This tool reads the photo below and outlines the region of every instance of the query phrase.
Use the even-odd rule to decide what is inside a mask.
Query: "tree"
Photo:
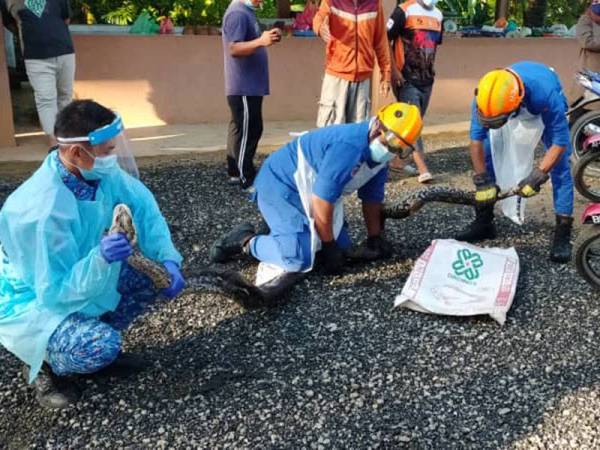
[[[509,14],[509,0],[496,0],[495,11],[495,19],[497,20],[501,18],[508,18]]]
[[[277,8],[277,17],[280,18],[289,18],[291,15],[291,7],[290,0],[276,0]]]

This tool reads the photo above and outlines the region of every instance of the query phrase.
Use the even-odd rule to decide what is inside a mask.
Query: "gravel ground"
[[[600,374],[597,363],[600,356],[598,295],[578,277],[572,265],[554,265],[547,260],[550,233],[550,189],[533,206],[532,221],[520,228],[500,219],[500,237],[492,245],[517,248],[522,268],[516,297],[504,328],[487,318],[448,318],[392,309],[393,298],[401,289],[415,260],[434,238],[450,237],[470,221],[472,214],[465,207],[429,205],[414,217],[388,224],[388,238],[394,242],[395,258],[383,263],[352,267],[343,276],[329,277],[314,274],[292,289],[288,303],[275,310],[245,311],[225,297],[204,293],[186,294],[140,319],[125,335],[126,349],[145,355],[152,363],[144,373],[128,379],[98,378],[80,380],[85,393],[80,404],[64,412],[46,411],[37,407],[32,390],[23,384],[17,359],[0,349],[0,447],[213,448],[599,448]],[[142,177],[157,196],[189,268],[195,269],[206,262],[210,243],[234,224],[248,219],[258,222],[257,212],[236,189],[226,185],[221,162],[181,158],[176,162],[149,163],[143,168]],[[429,141],[437,149],[430,159],[439,182],[469,189],[467,157],[461,138]],[[353,198],[346,208],[355,239],[360,239],[362,231],[359,203]],[[416,186],[414,180],[393,179],[387,186],[390,198]],[[231,264],[251,277],[257,265],[247,261]],[[15,183],[0,183],[0,194],[3,199]]]

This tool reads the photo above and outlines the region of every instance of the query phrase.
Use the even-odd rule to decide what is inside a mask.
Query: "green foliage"
[[[277,5],[276,0],[263,0],[263,4],[261,9],[256,11],[257,17],[262,18],[275,18],[277,15]]]
[[[564,24],[569,27],[575,24],[579,18],[590,4],[590,0],[547,0],[546,13],[544,19],[545,26],[548,26],[559,23]],[[524,17],[530,1],[526,0],[512,0],[510,7],[511,15],[519,24],[523,24]]]
[[[493,23],[496,1],[494,0],[441,0],[437,5],[444,11],[445,17],[450,18],[456,21],[461,25],[481,25],[485,23],[489,24]],[[569,27],[575,24],[581,15],[590,4],[590,0],[546,0],[546,4],[544,22],[547,26],[558,23],[564,24]],[[524,17],[527,10],[534,2],[531,0],[511,0],[509,18],[515,20],[519,25],[523,25]]]
[[[136,6],[132,2],[127,1],[117,8],[118,9],[113,10],[102,16],[102,18],[105,22],[109,24],[122,25],[128,25],[134,21],[138,14],[138,10]]]
[[[438,3],[438,7],[443,11],[446,18],[451,18],[461,25],[474,25],[479,26],[493,22],[494,11],[495,7],[495,0],[442,0]]]
[[[590,4],[590,0],[571,0],[567,1],[563,0],[548,0],[547,15],[546,25],[551,25],[557,23],[561,23],[570,26],[574,25]]]
[[[123,1],[109,0],[71,0],[74,14],[73,23],[103,23],[121,25],[132,24],[142,11],[146,10],[157,20],[167,16],[171,17],[175,25],[220,25],[225,11],[229,4],[230,0],[127,0]]]
[[[472,23],[476,26],[481,26],[488,23],[493,21],[494,17],[494,13],[492,9],[487,2],[476,2],[473,9]]]

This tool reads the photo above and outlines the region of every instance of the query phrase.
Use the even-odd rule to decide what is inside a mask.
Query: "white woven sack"
[[[511,306],[515,295],[519,272],[519,258],[514,248],[505,249],[499,248],[483,248],[453,240],[434,240],[430,246],[417,260],[412,271],[401,292],[395,299],[394,306],[400,306],[426,313],[458,316],[489,315],[501,325],[505,322],[507,313]]]

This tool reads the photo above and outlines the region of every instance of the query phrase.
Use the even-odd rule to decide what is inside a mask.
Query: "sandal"
[[[397,167],[389,166],[389,170],[392,172],[402,174],[409,176],[415,176],[419,173],[418,172],[417,168],[412,164],[409,163],[399,168]]]
[[[430,172],[426,172],[418,176],[417,181],[420,183],[424,184],[429,182],[434,179],[433,178],[432,174]]]

